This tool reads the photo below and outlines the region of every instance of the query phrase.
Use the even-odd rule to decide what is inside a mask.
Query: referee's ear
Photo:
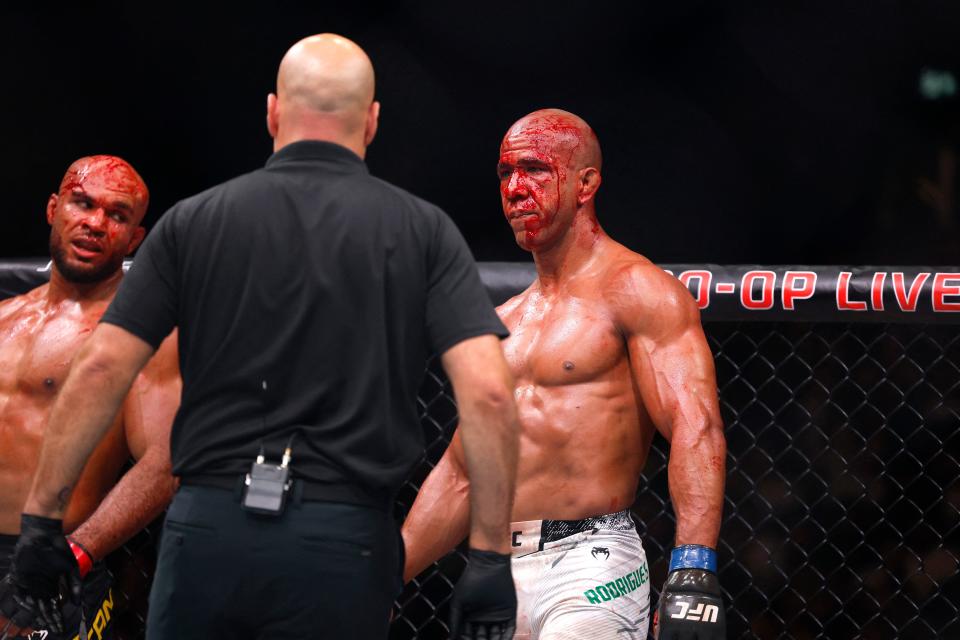
[[[138,248],[144,239],[146,234],[146,229],[142,225],[138,225],[131,238],[126,255],[129,256]]]
[[[369,146],[374,138],[378,128],[378,122],[380,110],[380,103],[377,101],[373,101],[368,109],[365,125],[364,136],[364,147]]]
[[[277,96],[273,93],[269,93],[267,97],[266,125],[271,138],[275,139],[277,135],[278,129]]]

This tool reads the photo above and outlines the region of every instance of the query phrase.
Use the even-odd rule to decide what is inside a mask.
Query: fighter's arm
[[[137,374],[155,351],[150,344],[116,325],[101,323],[77,354],[63,388],[55,400],[48,420],[38,466],[30,493],[24,508],[24,513],[51,518],[62,519],[72,491],[87,459],[116,416]]]
[[[469,533],[471,547],[505,553],[509,551],[508,530],[516,476],[518,428],[512,390],[512,377],[503,356],[499,341],[495,336],[487,335],[460,342],[442,355],[442,364],[452,384],[458,407],[460,425],[447,451],[425,481],[403,526],[407,559],[403,575],[407,580],[415,576],[427,566],[454,548]]]
[[[471,483],[469,505],[470,535],[467,566],[455,588],[450,607],[451,637],[482,637],[495,639],[512,637],[516,622],[517,603],[510,568],[509,525],[515,489],[518,452],[518,420],[513,395],[513,382],[497,336],[488,334],[465,340],[446,350],[442,357],[442,364],[452,384],[459,411],[463,458]]]
[[[615,281],[610,295],[616,302],[619,323],[627,341],[633,377],[647,412],[660,432],[671,443],[668,465],[668,482],[671,499],[677,520],[676,545],[696,544],[716,548],[722,516],[726,447],[719,407],[713,358],[702,329],[696,304],[688,292],[678,281],[653,265],[635,265],[625,270]]]
[[[178,368],[176,331],[163,343],[135,380],[123,404],[123,426],[130,451],[137,462],[122,477],[91,516],[69,536],[95,559],[101,559],[150,523],[168,505],[174,490],[174,480],[171,472],[170,449],[170,431],[180,400],[181,382]]]
[[[456,431],[446,451],[423,483],[402,528],[402,532],[406,549],[406,560],[404,570],[404,581],[407,582],[418,575],[429,565],[453,549],[467,536],[470,525],[470,486],[460,433]]]
[[[416,576],[432,563],[455,548],[468,534],[470,526],[470,480],[459,427],[444,454],[422,484],[411,510],[403,524],[402,531],[406,549],[404,580],[408,581]],[[502,320],[520,300],[516,297],[496,309]],[[512,386],[512,375],[505,369],[500,375],[509,377]]]
[[[447,350],[442,357],[442,365],[451,382],[459,412],[459,431],[463,447],[465,467],[471,480],[470,517],[470,543],[472,548],[509,553],[509,525],[515,487],[518,441],[518,421],[513,396],[513,380],[504,358],[499,339],[493,335],[484,335],[463,341]]]

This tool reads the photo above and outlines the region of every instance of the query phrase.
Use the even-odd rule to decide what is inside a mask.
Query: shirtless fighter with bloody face
[[[705,340],[694,300],[676,279],[606,235],[597,221],[594,198],[601,181],[601,152],[593,130],[578,116],[558,110],[541,110],[522,118],[509,129],[501,145],[498,169],[503,210],[519,245],[532,253],[539,276],[529,288],[497,309],[512,334],[502,344],[517,384],[515,392],[521,425],[520,456],[513,516],[513,573],[518,595],[518,638],[561,639],[647,638],[649,614],[649,566],[629,512],[655,430],[670,441],[669,490],[677,519],[676,542],[660,607],[660,638],[723,638],[724,612],[716,575],[716,548],[722,512],[725,450],[712,355]],[[458,433],[423,486],[402,531],[408,548],[405,578],[410,579],[462,540],[467,532],[469,480]]]
[[[111,301],[123,276],[122,262],[141,242],[146,231],[140,225],[148,204],[148,189],[133,167],[116,156],[94,156],[78,160],[69,167],[57,193],[49,197],[45,216],[51,227],[50,250],[53,261],[49,283],[0,304],[0,577],[8,574],[12,552],[20,534],[29,535],[29,525],[21,529],[21,515],[38,462],[48,413],[73,359]],[[109,614],[113,601],[108,577],[99,560],[155,518],[170,501],[174,484],[170,469],[169,432],[179,401],[180,386],[175,341],[169,340],[141,375],[112,427],[86,465],[69,504],[63,524],[80,571],[85,577],[82,593],[88,626],[96,638],[109,637]],[[9,576],[0,588],[6,596],[0,600],[0,634],[16,635],[24,627],[42,626],[20,613],[8,627],[3,614],[14,615],[9,601],[16,589]],[[80,611],[67,604],[65,629],[61,633],[36,634],[46,638],[75,638]],[[131,453],[138,461],[118,482],[118,475]],[[26,524],[43,527],[42,520]]]

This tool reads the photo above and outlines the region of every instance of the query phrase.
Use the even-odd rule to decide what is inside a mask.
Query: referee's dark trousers
[[[403,547],[398,528],[388,507],[382,509],[343,503],[292,499],[281,516],[261,516],[242,510],[238,490],[190,485],[180,487],[167,513],[164,524],[157,569],[150,596],[147,629],[147,640],[276,639],[320,639],[381,640],[387,637],[391,604],[402,588]]]

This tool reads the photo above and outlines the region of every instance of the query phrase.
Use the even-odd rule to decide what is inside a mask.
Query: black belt
[[[354,486],[319,482],[301,479],[294,479],[290,491],[290,500],[295,504],[301,502],[339,502],[370,507],[388,513],[392,510],[392,498],[375,496],[364,490]],[[218,488],[235,492],[239,498],[242,493],[245,480],[245,476],[205,475],[192,475],[180,478],[180,485]]]
[[[540,544],[542,549],[544,544],[556,541],[575,534],[590,530],[628,530],[636,528],[630,510],[625,510],[620,512],[587,518],[579,520],[543,520],[541,528],[541,539]]]

